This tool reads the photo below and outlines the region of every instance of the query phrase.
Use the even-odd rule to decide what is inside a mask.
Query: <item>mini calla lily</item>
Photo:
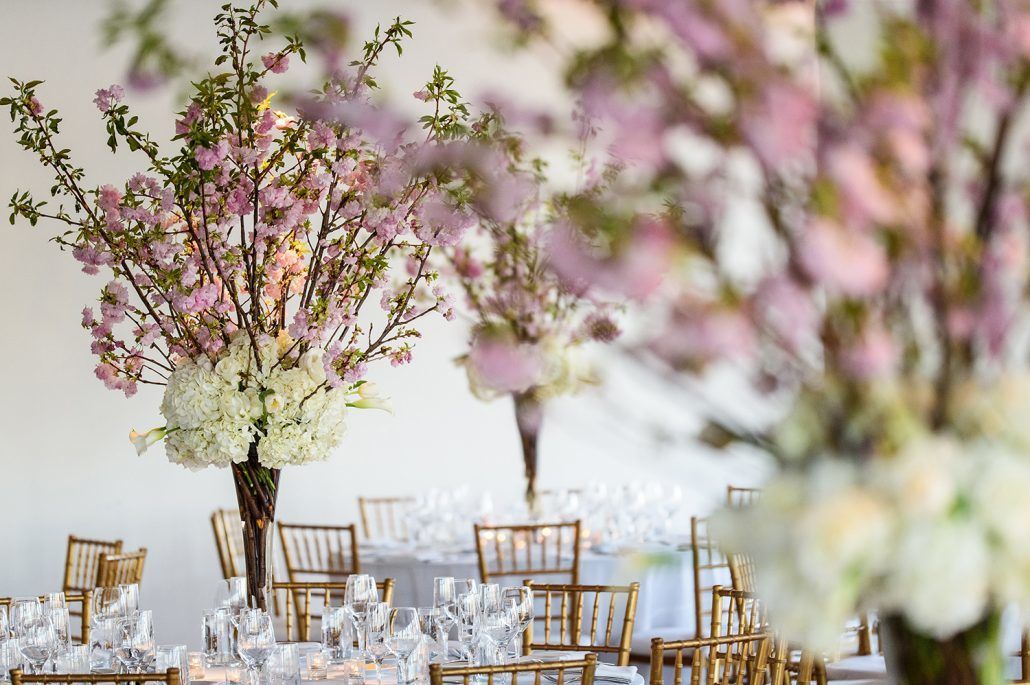
[[[149,447],[164,438],[167,433],[166,427],[159,427],[150,430],[144,433],[140,433],[133,429],[130,431],[129,438],[136,450],[138,455],[142,455]]]
[[[394,414],[391,401],[387,398],[381,395],[378,384],[371,382],[364,382],[354,390],[358,397],[355,401],[348,402],[347,406],[356,408],[371,409],[379,409]]]

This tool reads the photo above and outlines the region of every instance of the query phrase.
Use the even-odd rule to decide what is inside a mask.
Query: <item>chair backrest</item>
[[[499,577],[512,576],[543,576],[543,580],[550,581],[566,580],[573,584],[578,583],[581,544],[579,520],[569,523],[550,523],[490,526],[475,524],[474,533],[481,580],[485,583]]]
[[[245,575],[245,566],[243,562],[244,552],[244,544],[243,531],[239,511],[235,509],[219,509],[212,513],[211,521],[223,577],[228,578]]]
[[[416,500],[412,497],[358,497],[358,502],[363,534],[366,540],[381,539],[404,541],[409,540],[409,532],[405,515]]]
[[[694,601],[695,617],[695,637],[705,637],[710,622],[711,610],[711,594],[714,587],[731,580],[728,560],[708,534],[708,518],[691,517],[691,539],[693,562]]]
[[[536,650],[565,651],[584,651],[616,654],[616,665],[627,666],[630,662],[631,644],[640,583],[634,582],[627,586],[576,585],[570,584],[540,584],[525,579],[524,585],[531,588],[534,594],[534,619],[527,630],[523,645],[524,655]]]
[[[690,685],[763,685],[769,675],[772,638],[769,633],[755,633],[748,635],[734,635],[698,638],[692,640],[670,641],[657,637],[652,640],[650,671],[650,685],[664,685],[664,665],[671,655],[672,680],[675,685],[680,685],[684,679],[684,669],[689,672]],[[771,685],[782,685],[780,681],[773,679]]]
[[[753,592],[757,590],[756,585],[754,565],[752,557],[745,554],[734,553],[727,555],[732,587],[737,590],[748,592]]]
[[[783,638],[778,638],[774,641],[769,660],[769,669],[771,681],[771,685],[827,685],[827,679],[824,659],[809,651],[803,650],[799,652],[795,649]]]
[[[133,552],[105,555],[101,557],[97,572],[96,587],[112,587],[122,584],[138,584],[142,582],[144,566],[147,553],[146,547]]]
[[[355,524],[345,526],[290,524],[280,522],[278,525],[288,577],[291,582],[302,582],[306,580],[344,580],[348,575],[361,572]]]
[[[284,599],[286,635],[284,639],[288,641],[305,642],[310,640],[312,619],[320,619],[325,607],[342,605],[345,593],[346,583],[332,582],[273,582],[272,589],[276,607],[280,606],[280,598]],[[381,601],[391,605],[395,581],[390,577],[376,583]]]
[[[748,506],[756,502],[761,496],[762,491],[760,488],[742,487],[727,485],[727,505],[731,508],[738,508]]]
[[[65,593],[81,592],[95,588],[100,558],[107,554],[117,554],[121,552],[123,543],[121,540],[109,541],[94,540],[82,538],[70,535],[68,539],[64,577],[62,589]]]
[[[21,685],[25,683],[64,683],[68,685],[83,683],[144,683],[148,682],[163,683],[167,685],[180,685],[180,672],[178,668],[170,668],[166,671],[153,673],[123,674],[108,673],[70,674],[25,674],[19,669],[11,670],[11,685]]]
[[[731,635],[745,635],[769,631],[764,605],[753,593],[717,585],[712,589],[711,606],[711,619],[709,637],[717,637]]]
[[[596,666],[596,655],[587,653],[582,660],[569,660],[529,663],[521,663],[493,666],[470,666],[448,667],[435,663],[430,665],[430,685],[444,685],[445,679],[449,683],[454,683],[460,678],[463,685],[469,685],[473,678],[482,683],[483,679],[476,676],[484,676],[487,685],[494,685],[496,675],[504,676],[496,680],[509,685],[529,684],[538,685],[548,684],[561,685],[593,685]]]
[[[87,590],[81,593],[65,593],[65,601],[68,606],[70,616],[81,616],[80,637],[80,644],[90,645],[90,628],[93,590]],[[6,597],[0,597],[0,606],[10,606],[14,598]],[[37,598],[42,602],[46,599],[45,595]]]

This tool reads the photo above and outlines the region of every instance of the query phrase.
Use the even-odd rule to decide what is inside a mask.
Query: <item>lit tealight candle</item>
[[[325,653],[321,651],[315,651],[307,654],[308,674],[309,680],[323,680],[327,678],[327,661]]]
[[[204,654],[200,652],[190,652],[188,655],[188,664],[190,680],[203,680],[205,676],[205,671]]]

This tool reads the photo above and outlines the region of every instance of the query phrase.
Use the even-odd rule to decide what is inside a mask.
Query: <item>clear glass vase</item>
[[[993,613],[979,623],[945,640],[922,634],[915,630],[900,616],[889,616],[882,619],[880,629],[890,682],[899,685],[1001,685],[1007,682],[1004,670],[1005,661],[1001,645],[1000,615]]]
[[[251,445],[247,461],[233,465],[233,473],[242,525],[245,563],[249,602],[254,606],[267,610],[272,591],[273,531],[280,471],[262,466],[258,460],[257,441]]]

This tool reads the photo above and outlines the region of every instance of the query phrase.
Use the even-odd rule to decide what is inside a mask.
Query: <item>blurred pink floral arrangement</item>
[[[636,0],[557,7],[545,2],[502,0],[497,7],[527,42],[557,43],[567,79],[618,173],[602,195],[584,194],[577,218],[582,249],[563,265],[611,291],[635,298],[654,292],[668,313],[644,352],[693,378],[712,366],[733,368],[780,412],[770,423],[713,411],[699,437],[717,448],[743,442],[773,454],[783,467],[764,502],[728,518],[725,540],[754,555],[760,592],[789,636],[821,647],[849,614],[879,608],[896,638],[965,645],[993,637],[999,611],[1011,601],[1030,601],[1030,585],[992,576],[982,564],[1026,566],[1030,542],[1011,533],[1027,516],[1017,498],[984,496],[944,452],[976,464],[991,488],[1007,480],[1028,489],[1027,390],[1028,196],[1026,107],[1030,82],[1030,7],[1020,0],[880,2],[754,2],[750,0]],[[938,575],[945,550],[975,549],[979,566],[969,572]],[[862,495],[838,499],[857,506],[832,518],[821,490]],[[553,20],[558,9],[594,29],[581,36]],[[932,482],[941,490],[931,507],[909,506]],[[668,265],[661,289],[640,287],[662,265]],[[904,566],[889,572],[874,562],[882,552]],[[821,517],[842,526],[809,536]],[[964,674],[971,665],[951,662],[944,671]],[[971,504],[977,500],[1005,510],[1004,514]],[[1001,650],[981,651],[995,664]]]

